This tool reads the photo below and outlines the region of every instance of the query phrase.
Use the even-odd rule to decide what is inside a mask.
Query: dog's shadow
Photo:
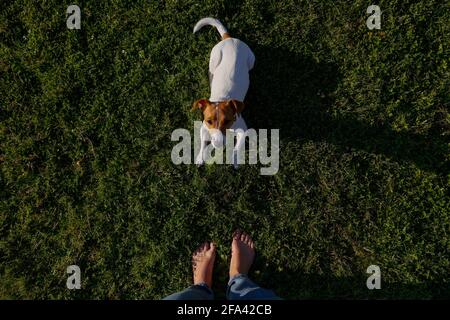
[[[445,165],[446,144],[441,133],[443,128],[434,128],[428,136],[396,132],[387,124],[369,124],[357,119],[357,115],[350,115],[348,111],[344,114],[333,108],[336,98],[336,89],[342,77],[339,72],[338,66],[332,63],[318,63],[312,58],[288,51],[282,48],[275,48],[249,43],[256,56],[255,68],[251,72],[251,84],[247,95],[244,116],[250,128],[280,129],[280,136],[281,142],[290,140],[301,141],[326,141],[346,152],[354,148],[376,154],[382,154],[396,161],[409,161],[415,163],[419,168],[436,172],[443,172]]]
[[[330,95],[335,89],[339,76],[335,66],[331,64],[318,64],[307,58],[279,49],[257,46],[252,48],[257,58],[255,67],[251,72],[251,84],[246,101],[245,119],[252,128],[280,129],[280,137],[285,138],[321,138],[327,125],[327,108],[331,104]]]

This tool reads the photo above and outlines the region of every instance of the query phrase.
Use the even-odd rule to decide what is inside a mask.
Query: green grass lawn
[[[159,299],[190,284],[191,278],[190,254],[201,240],[218,242],[214,289],[218,298],[224,297],[232,231],[239,226],[253,235],[257,246],[257,258],[250,277],[286,298],[450,298],[450,204],[449,191],[450,79],[449,75],[450,7],[441,0],[317,1],[272,0],[170,1],[143,0],[111,1],[2,1],[0,8],[0,298],[63,299]],[[200,168],[193,165],[174,165],[171,161],[171,132],[178,127],[193,130],[193,122],[202,116],[189,110],[193,101],[209,95],[207,70],[210,50],[220,40],[217,31],[210,27],[193,36],[192,29],[200,17],[217,16],[229,29],[232,35],[246,42],[257,56],[243,115],[251,128],[280,129],[280,170],[275,176],[260,176],[260,165],[242,166],[236,172],[230,165],[210,165]],[[67,30],[65,9],[75,2],[82,8],[81,30]],[[82,269],[82,290],[66,289],[66,268],[73,263]],[[377,3],[382,9],[382,30],[369,30],[366,25],[368,5]],[[381,268],[382,290],[368,290],[366,268],[373,263]]]

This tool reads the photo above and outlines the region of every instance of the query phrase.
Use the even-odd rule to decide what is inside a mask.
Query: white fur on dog
[[[211,90],[211,95],[209,100],[212,102],[217,102],[234,99],[243,102],[249,86],[249,71],[253,68],[255,61],[255,57],[251,49],[241,40],[234,38],[227,38],[214,46],[211,52],[209,66],[209,71]],[[198,22],[194,28],[194,33],[201,29],[203,26],[208,25],[214,26],[222,36],[228,31],[219,20],[212,18],[203,18]]]
[[[211,87],[211,91],[210,102],[217,102],[234,99],[243,102],[249,86],[249,71],[253,68],[255,60],[255,56],[249,47],[245,43],[238,39],[232,38],[228,38],[220,42],[212,49],[210,59],[209,67]]]
[[[203,27],[207,25],[209,25],[213,26],[217,29],[221,36],[223,36],[226,32],[227,34],[227,30],[219,20],[217,19],[212,18],[208,17],[209,18],[204,18],[198,21],[194,28],[193,34],[194,33],[195,33],[201,29]]]

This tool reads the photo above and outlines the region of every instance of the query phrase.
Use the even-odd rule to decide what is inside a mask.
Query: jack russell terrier
[[[226,130],[230,130],[236,134],[236,144],[233,149],[233,165],[237,169],[237,156],[238,152],[245,144],[245,134],[247,127],[241,113],[244,108],[243,102],[249,86],[249,71],[254,67],[255,57],[251,50],[245,43],[238,39],[231,37],[227,30],[219,20],[212,18],[203,18],[194,26],[194,34],[207,24],[215,27],[221,35],[222,40],[214,46],[211,52],[209,64],[209,79],[211,90],[211,94],[209,99],[200,99],[194,102],[192,110],[199,109],[203,112],[203,122],[200,130],[201,146],[195,162],[198,165],[203,165],[205,158],[205,149],[209,140],[215,149],[224,146],[224,134],[226,137]]]

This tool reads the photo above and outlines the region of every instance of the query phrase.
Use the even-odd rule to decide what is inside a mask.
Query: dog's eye
[[[213,121],[211,120],[207,120],[207,123],[211,125],[213,124]]]

